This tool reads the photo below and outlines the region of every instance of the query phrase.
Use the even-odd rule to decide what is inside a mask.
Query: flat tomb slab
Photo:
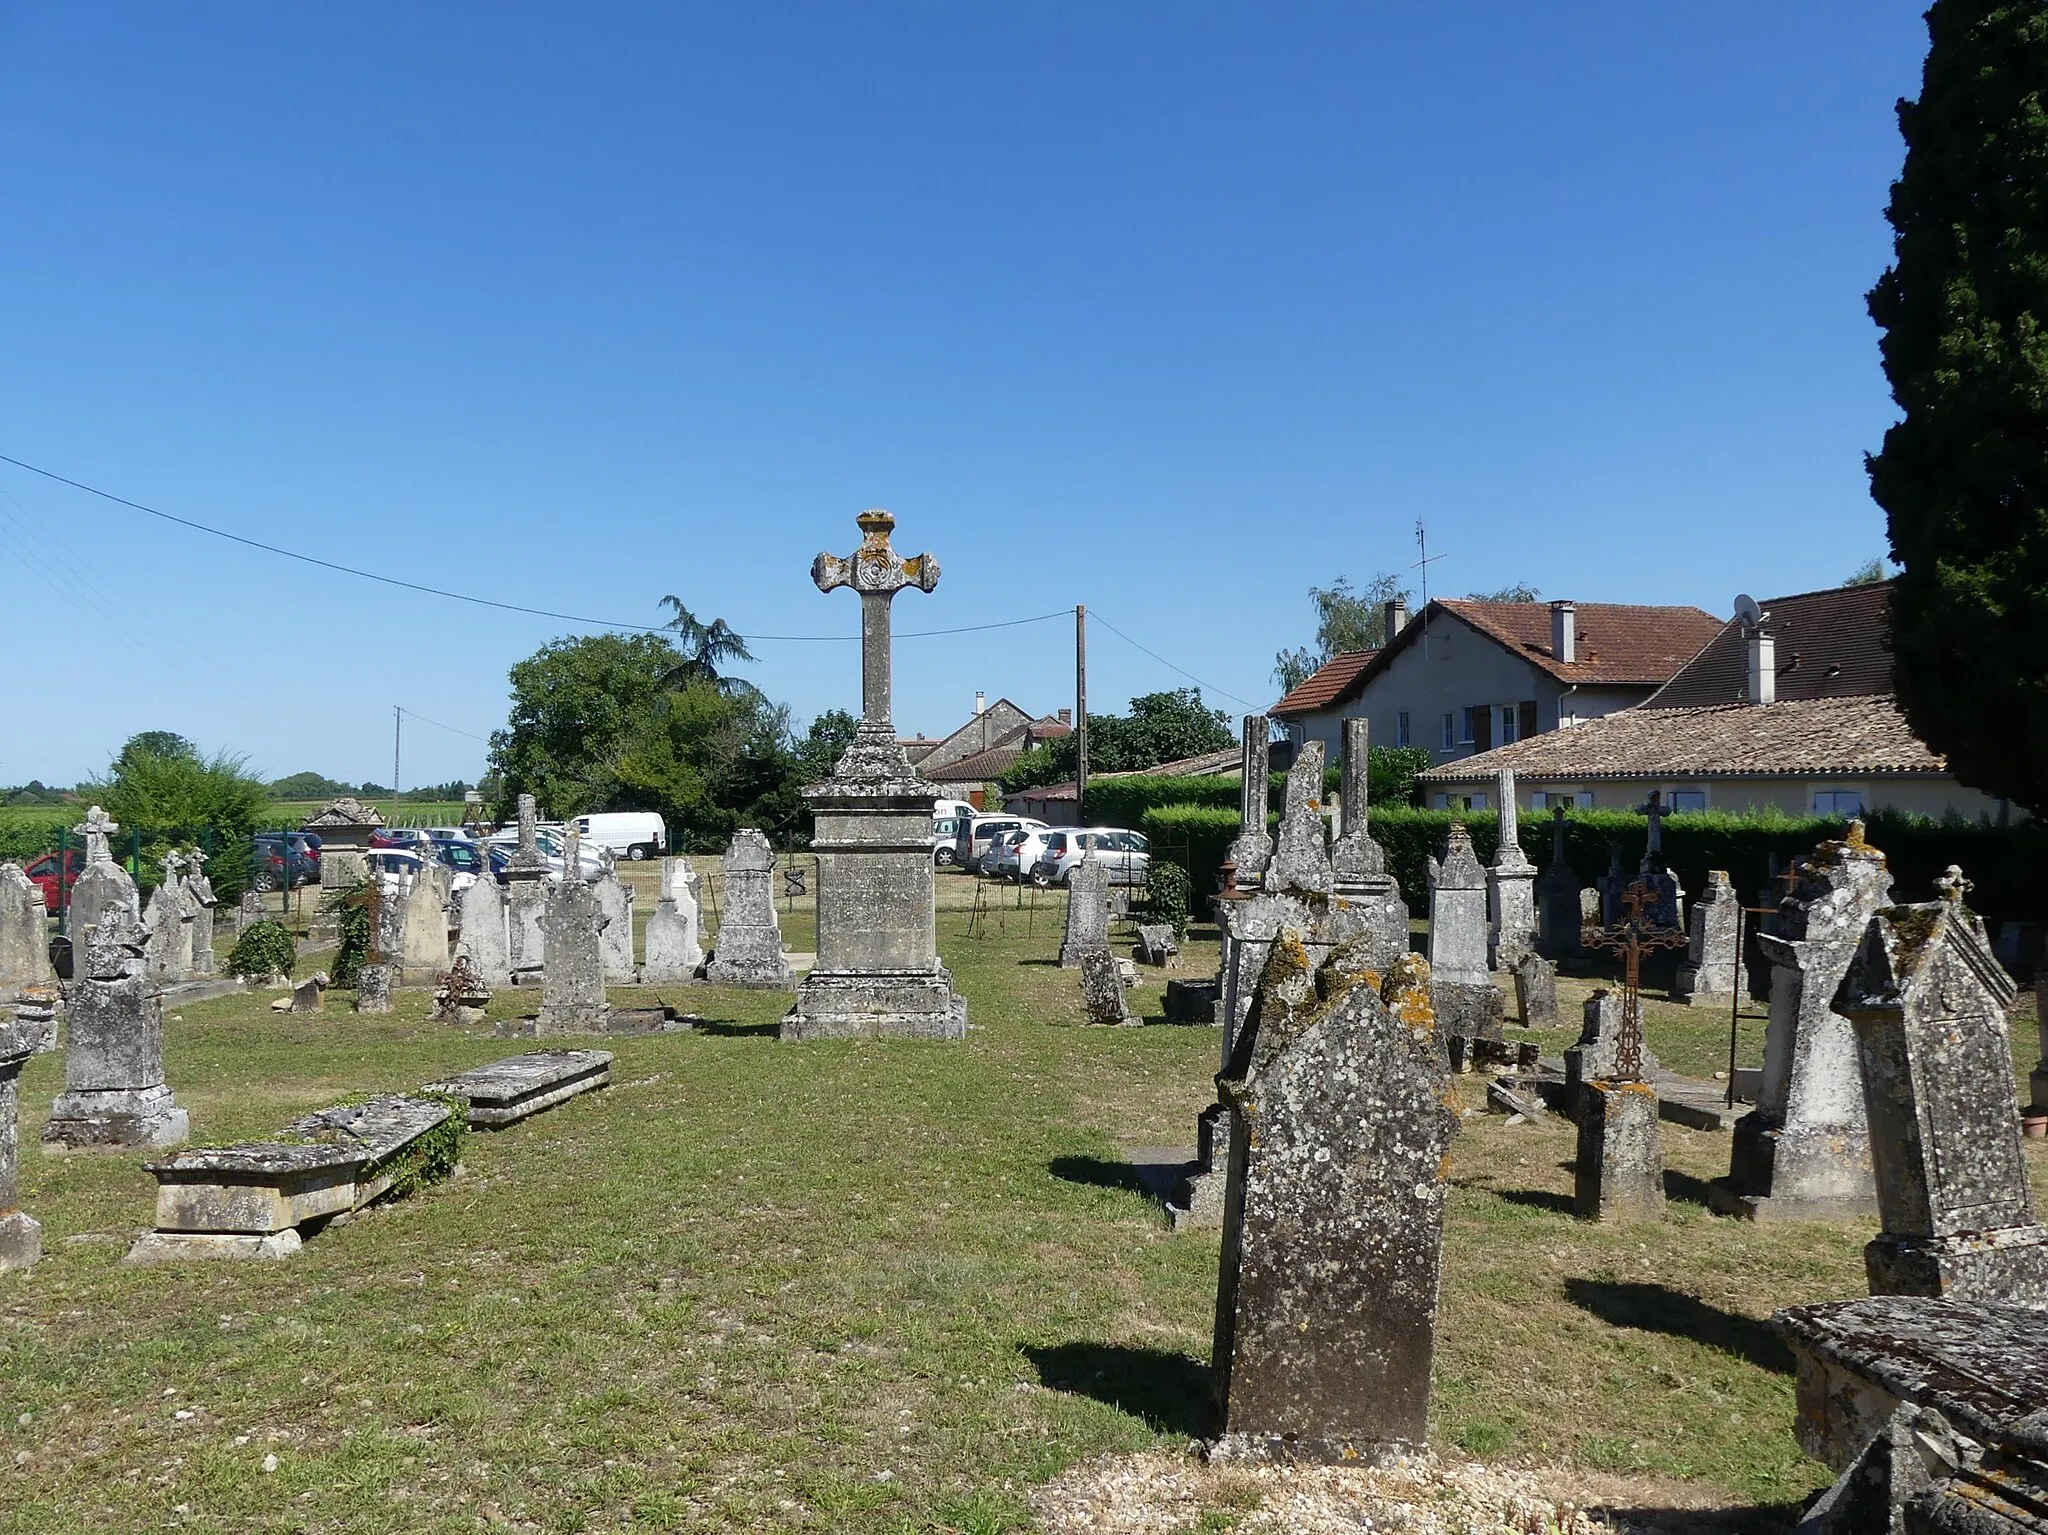
[[[359,1208],[386,1193],[396,1181],[398,1155],[449,1118],[452,1111],[443,1102],[391,1093],[357,1104],[338,1105],[290,1123],[284,1133],[313,1142],[360,1150],[365,1164],[357,1176],[355,1206]]]
[[[462,1099],[467,1103],[469,1123],[474,1127],[502,1128],[581,1094],[610,1085],[613,1053],[601,1050],[541,1049],[507,1058],[427,1085],[424,1091]]]
[[[159,1232],[270,1234],[355,1208],[358,1177],[367,1160],[362,1152],[348,1147],[264,1142],[188,1151],[144,1167],[159,1180],[155,1220]]]

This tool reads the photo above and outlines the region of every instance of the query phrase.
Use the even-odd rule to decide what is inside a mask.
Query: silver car
[[[983,857],[995,843],[997,838],[1018,831],[1042,827],[1044,823],[1031,818],[1008,814],[981,814],[973,817],[971,822],[961,823],[956,840],[956,854],[960,866],[970,872],[979,871]]]
[[[1143,885],[1149,877],[1149,843],[1142,834],[1120,828],[1096,827],[1052,830],[1045,838],[1042,851],[1030,869],[1030,880],[1040,886],[1069,883],[1075,868],[1085,855],[1103,864],[1111,885]]]

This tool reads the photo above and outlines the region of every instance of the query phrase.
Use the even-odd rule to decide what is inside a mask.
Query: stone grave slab
[[[602,1050],[540,1050],[508,1058],[428,1084],[422,1091],[459,1098],[468,1104],[468,1121],[473,1128],[503,1128],[581,1094],[610,1085],[613,1054]]]

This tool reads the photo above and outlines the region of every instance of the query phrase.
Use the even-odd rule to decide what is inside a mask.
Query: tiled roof
[[[988,749],[934,769],[929,775],[935,782],[954,783],[980,783],[997,779],[1014,764],[1026,748],[1023,731],[1018,731]]]
[[[1319,712],[1342,697],[1379,651],[1365,650],[1338,653],[1308,678],[1292,689],[1268,710],[1268,714],[1281,717]]]
[[[1695,607],[1592,603],[1575,604],[1575,661],[1556,661],[1552,651],[1552,610],[1549,603],[1499,603],[1453,598],[1433,603],[1567,684],[1658,684],[1668,680],[1719,633],[1723,621]]]
[[[1890,695],[1863,695],[1781,701],[1768,706],[1730,704],[1685,708],[1632,708],[1439,766],[1419,776],[1427,785],[1489,781],[1504,767],[1521,777],[1549,780],[1658,779],[1851,775],[1946,774],[1946,762],[1916,738]]]
[[[1769,599],[1759,604],[1774,642],[1778,701],[1891,693],[1893,685],[1887,630],[1887,611],[1892,582],[1879,582]],[[1655,709],[1685,708],[1747,700],[1748,640],[1739,621],[1732,621],[1695,657],[1642,706]]]

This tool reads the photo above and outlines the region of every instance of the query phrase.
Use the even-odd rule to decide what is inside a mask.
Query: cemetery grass
[[[0,1282],[0,1531],[794,1530],[995,1532],[1029,1527],[1025,1491],[1087,1455],[1184,1445],[1203,1430],[1217,1244],[1213,1232],[1173,1236],[1122,1160],[1128,1147],[1184,1144],[1211,1089],[1217,1035],[1205,1029],[1082,1030],[1075,976],[1057,969],[1058,913],[1007,911],[968,938],[958,877],[942,881],[941,942],[979,1026],[963,1046],[775,1043],[786,996],[694,988],[643,988],[706,1019],[698,1033],[614,1040],[615,1085],[466,1147],[464,1176],[320,1235],[288,1263],[129,1269],[119,1259],[152,1206],[141,1154],[48,1158],[33,1149],[62,1061],[36,1057],[23,1080],[23,1205],[45,1223],[45,1260]],[[1863,1293],[1859,1227],[1754,1228],[1708,1217],[1699,1187],[1725,1167],[1727,1138],[1668,1131],[1674,1207],[1666,1225],[1602,1230],[1569,1219],[1570,1127],[1464,1120],[1455,1147],[1432,1437],[1449,1454],[1600,1475],[1618,1501],[1793,1504],[1827,1478],[1793,1443],[1789,1363],[1761,1320],[1781,1305]],[[265,1136],[297,1113],[515,1053],[518,1043],[427,1022],[424,994],[407,991],[391,1017],[275,1015],[261,996],[186,1006],[166,1026],[168,1073],[203,1142]],[[1191,944],[1183,974],[1214,968],[1214,937]],[[532,1011],[531,993],[499,993],[493,1016]],[[1157,1016],[1157,975],[1135,1000]]]

